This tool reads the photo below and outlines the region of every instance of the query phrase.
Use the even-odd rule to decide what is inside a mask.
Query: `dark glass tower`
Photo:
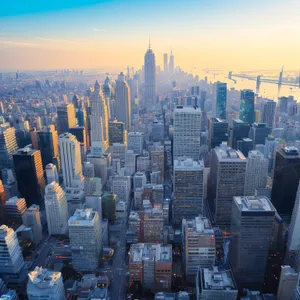
[[[272,202],[275,207],[280,215],[291,215],[294,206],[297,189],[299,184],[300,176],[300,156],[297,148],[293,147],[285,147],[280,149],[276,153],[275,164],[272,191]]]
[[[40,150],[42,158],[43,166],[43,168],[45,168],[47,164],[56,162],[59,156],[58,139],[58,135],[54,125],[49,125],[45,131],[39,131],[37,135],[38,137],[38,149]],[[61,169],[57,165],[58,170]]]
[[[23,148],[13,155],[13,159],[14,163],[17,182],[19,191],[22,196],[26,201],[29,208],[33,203],[39,205],[43,204],[43,199],[45,186],[45,182],[43,174],[43,168],[42,163],[41,154],[39,150],[35,150],[28,148]]]
[[[231,137],[231,147],[235,149],[237,149],[237,142],[243,139],[244,138],[248,138],[250,127],[248,123],[239,119],[237,120],[233,120],[232,124]]]
[[[215,117],[222,119],[226,119],[226,112],[227,94],[227,85],[226,83],[218,82],[215,85],[215,89],[216,103],[215,101],[216,108],[215,113]]]
[[[248,123],[249,124],[253,124],[255,121],[254,101],[254,92],[251,90],[246,89],[241,91],[241,96],[240,115],[240,119],[243,121]]]
[[[209,141],[210,149],[212,149],[219,145],[223,142],[227,142],[228,140],[228,124],[226,120],[224,120],[216,118],[211,118],[209,124]]]

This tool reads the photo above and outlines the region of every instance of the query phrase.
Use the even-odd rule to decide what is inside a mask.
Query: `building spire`
[[[149,34],[149,49],[148,47],[149,51],[151,49],[150,36]]]

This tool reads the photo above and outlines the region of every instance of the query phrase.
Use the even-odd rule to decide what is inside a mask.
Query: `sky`
[[[0,70],[53,69],[76,68],[100,68],[106,71],[120,71],[128,65],[137,68],[142,67],[145,51],[147,50],[149,36],[151,40],[151,46],[156,56],[157,64],[162,65],[163,53],[169,53],[171,48],[175,57],[175,65],[189,72],[197,74],[204,68],[210,68],[230,70],[270,69],[279,70],[283,64],[286,69],[298,70],[300,66],[300,0],[153,0],[129,0],[125,1],[109,0],[64,0],[40,1],[34,0],[2,0],[0,14]]]

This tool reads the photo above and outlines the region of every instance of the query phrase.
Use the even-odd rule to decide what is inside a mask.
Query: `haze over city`
[[[43,2],[39,1],[2,1],[0,15],[0,61],[1,69],[10,70],[76,68],[103,68],[109,71],[115,71],[128,65],[138,68],[142,65],[144,50],[151,36],[151,46],[155,51],[158,64],[162,66],[162,54],[171,50],[176,54],[176,64],[188,72],[199,73],[205,67],[235,70],[264,69],[278,70],[283,64],[287,70],[297,70],[300,65],[300,41],[298,37],[300,30],[300,3],[296,0],[279,1],[269,0],[240,1],[236,0],[222,1],[168,1],[98,1],[88,0]]]

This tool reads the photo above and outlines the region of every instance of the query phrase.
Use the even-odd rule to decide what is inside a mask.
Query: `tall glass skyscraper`
[[[254,93],[252,90],[246,89],[241,91],[241,96],[240,115],[240,119],[243,121],[248,123],[249,124],[253,124],[255,121],[254,100]]]
[[[215,84],[215,100],[213,104],[213,111],[214,117],[216,117],[222,119],[226,119],[226,112],[227,92],[227,83],[217,82]]]

